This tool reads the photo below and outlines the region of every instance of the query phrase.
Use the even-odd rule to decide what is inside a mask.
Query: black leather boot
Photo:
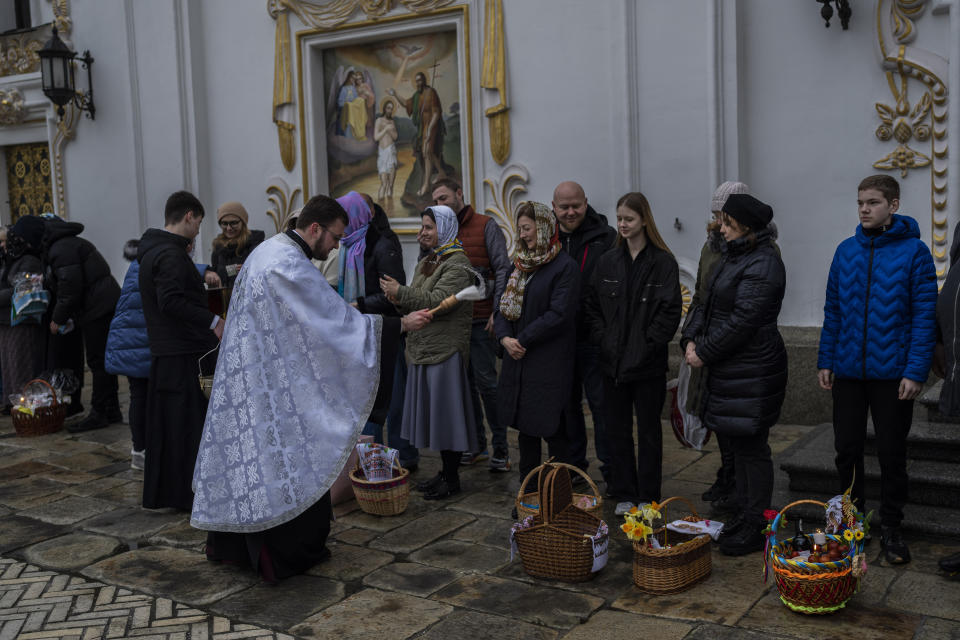
[[[764,520],[750,519],[744,519],[741,526],[731,534],[720,537],[720,549],[725,555],[738,556],[763,550],[765,545],[765,538],[762,532],[766,524]]]
[[[911,562],[911,556],[908,548],[906,544],[902,539],[900,527],[881,527],[881,544],[883,555],[886,561],[891,564],[905,564]]]

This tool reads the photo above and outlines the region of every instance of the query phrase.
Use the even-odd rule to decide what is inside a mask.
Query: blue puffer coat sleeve
[[[936,315],[937,283],[933,260],[928,247],[921,239],[917,222],[908,216],[894,215],[890,228],[880,235],[868,236],[859,226],[856,235],[839,244],[832,263],[827,285],[823,325],[818,356],[818,368],[831,370],[838,378],[874,380],[898,380],[906,378],[922,383],[926,381],[936,339]]]
[[[146,325],[139,288],[139,262],[133,261],[127,271],[108,335],[105,356],[105,368],[108,373],[148,379],[151,361]]]

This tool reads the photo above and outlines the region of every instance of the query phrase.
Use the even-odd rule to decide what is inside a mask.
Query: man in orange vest
[[[478,440],[475,450],[464,452],[460,464],[470,464],[488,457],[486,434],[482,426],[485,412],[492,436],[493,454],[489,459],[490,471],[508,471],[510,467],[505,425],[500,424],[497,415],[497,380],[495,344],[493,338],[493,313],[498,304],[512,269],[503,233],[493,218],[475,212],[471,205],[464,203],[461,185],[449,178],[440,178],[432,184],[432,197],[435,204],[448,206],[457,213],[459,228],[458,237],[472,265],[487,282],[488,298],[474,302],[468,373],[478,429]]]

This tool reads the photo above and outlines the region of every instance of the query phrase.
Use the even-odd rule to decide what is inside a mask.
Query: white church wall
[[[756,0],[608,0],[528,0],[504,3],[512,148],[507,164],[520,164],[530,173],[525,197],[549,203],[556,183],[570,178],[583,184],[591,204],[613,222],[616,198],[629,190],[641,190],[649,197],[660,231],[688,274],[695,269],[712,191],[718,181],[740,178],[774,208],[788,275],[787,297],[780,320],[784,325],[813,326],[820,324],[824,282],[833,249],[856,226],[856,185],[896,145],[877,141],[875,102],[894,103],[876,51],[876,16],[872,6],[855,5],[849,31],[842,31],[837,19],[825,30],[815,3]],[[250,213],[251,227],[273,232],[266,189],[273,175],[301,188],[300,122],[295,133],[297,164],[291,173],[283,170],[271,116],[275,25],[262,0],[72,0],[73,46],[93,53],[97,120],[82,119],[73,140],[64,147],[69,216],[88,225],[85,235],[100,246],[119,279],[127,268],[119,253],[124,240],[162,223],[163,203],[171,191],[186,187],[202,198],[209,214],[202,231],[200,257],[208,257],[219,203],[239,199]],[[473,0],[469,7],[474,151],[473,205],[481,211],[493,201],[482,179],[498,179],[503,168],[491,159],[484,108],[493,104],[489,93],[479,87],[483,37],[483,2]],[[904,211],[917,217],[926,242],[931,236],[929,169],[915,169],[902,182]],[[949,16],[928,14],[916,22],[925,48],[946,52]],[[414,235],[403,235],[408,273],[412,274],[417,252]],[[291,15],[291,53],[296,65],[296,33],[306,27]],[[910,100],[920,96],[920,84],[911,79]]]

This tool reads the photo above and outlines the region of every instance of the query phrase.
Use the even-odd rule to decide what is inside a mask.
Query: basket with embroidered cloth
[[[536,469],[539,509],[535,514],[527,515],[511,529],[511,556],[519,553],[525,572],[534,577],[571,582],[587,581],[607,564],[609,535],[607,525],[601,518],[574,505],[570,476],[566,465],[547,463]]]

